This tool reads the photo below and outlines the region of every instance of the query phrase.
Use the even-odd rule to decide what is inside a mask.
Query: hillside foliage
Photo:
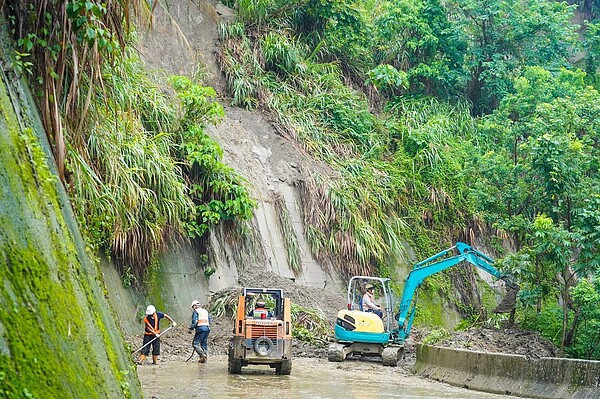
[[[571,23],[575,7],[563,2],[493,0],[484,2],[464,1],[444,2],[418,1],[380,2],[358,1],[271,1],[235,1],[228,4],[238,11],[238,20],[221,28],[222,61],[234,102],[240,106],[264,108],[277,116],[279,124],[318,158],[325,159],[340,172],[341,178],[322,191],[328,205],[306,222],[318,232],[311,238],[316,252],[324,248],[338,255],[350,272],[364,272],[363,265],[382,265],[404,237],[423,252],[447,243],[444,237],[469,238],[472,231],[495,231],[494,235],[483,238],[504,257],[499,263],[504,271],[517,276],[523,288],[520,294],[522,324],[545,331],[544,322],[557,326],[549,335],[572,356],[599,357],[596,346],[585,337],[596,316],[582,304],[581,295],[590,300],[598,270],[598,163],[597,97],[594,22],[586,23],[584,41],[575,36],[579,27]],[[370,257],[347,250],[346,238]],[[561,304],[560,312],[543,314],[545,310]],[[583,355],[580,340],[591,344]],[[351,195],[340,202],[339,192]]]
[[[600,323],[600,195],[598,175],[600,32],[595,3],[540,0],[398,0],[227,0],[227,5],[236,11],[236,20],[219,26],[220,46],[219,60],[233,105],[272,113],[280,131],[300,143],[310,155],[330,164],[340,177],[332,180],[316,175],[301,187],[307,236],[315,257],[332,263],[342,274],[390,274],[389,259],[403,251],[406,242],[423,258],[459,240],[473,241],[476,237],[497,253],[501,270],[516,276],[521,286],[517,323],[540,331],[574,357],[600,359],[597,328]],[[136,35],[128,29],[131,16],[152,12],[147,2],[114,1],[105,5],[89,0],[43,2],[44,7],[34,7],[35,2],[6,0],[0,3],[8,17],[17,43],[14,66],[29,76],[37,89],[59,165],[65,164],[64,178],[79,216],[94,244],[112,255],[139,281],[154,257],[171,240],[183,236],[201,238],[220,221],[249,219],[255,206],[240,176],[221,161],[221,149],[202,129],[208,123],[218,123],[224,112],[216,102],[214,90],[186,77],[172,78],[176,102],[155,88],[128,47]],[[575,11],[586,21],[582,26],[572,23]],[[59,20],[68,22],[52,30],[49,23]],[[80,56],[67,63],[68,52]]]

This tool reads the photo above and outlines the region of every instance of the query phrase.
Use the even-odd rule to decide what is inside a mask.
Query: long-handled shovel
[[[131,355],[133,355],[140,351],[145,347],[147,346],[160,337],[164,335],[170,330],[174,327],[172,325],[165,330],[154,338],[132,353]]]
[[[192,358],[196,352],[194,348],[191,354],[187,359],[186,362],[189,362]]]

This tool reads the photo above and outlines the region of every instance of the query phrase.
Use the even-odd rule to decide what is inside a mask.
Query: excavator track
[[[382,356],[382,361],[384,366],[389,366],[396,367],[400,361],[404,358],[404,346],[389,346],[383,349]]]
[[[328,352],[328,360],[331,362],[343,362],[345,359],[345,352],[344,350],[345,346],[341,344],[337,343],[332,343],[329,345]]]

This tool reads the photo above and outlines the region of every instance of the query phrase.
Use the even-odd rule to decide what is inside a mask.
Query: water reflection
[[[212,357],[207,364],[189,363],[175,361],[164,363],[158,366],[140,366],[138,372],[145,397],[157,399],[196,398],[218,399],[229,398],[264,397],[268,398],[281,397],[293,399],[331,399],[336,398],[359,399],[398,398],[409,399],[437,399],[441,398],[464,399],[506,399],[514,397],[480,393],[422,379],[405,373],[397,369],[356,361],[339,363],[330,363],[323,359],[294,359],[291,376],[277,376],[273,369],[263,366],[244,366],[242,375],[230,375],[227,371],[227,359],[223,357]]]

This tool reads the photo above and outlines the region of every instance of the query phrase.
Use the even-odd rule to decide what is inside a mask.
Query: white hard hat
[[[193,302],[192,300],[191,306],[194,307],[196,305],[200,306],[201,305],[199,301],[195,300]]]
[[[156,308],[152,305],[149,305],[146,310],[146,315],[151,315],[155,313],[156,312]]]
[[[257,303],[256,303],[258,307],[264,307],[266,304],[264,300],[258,300]]]

